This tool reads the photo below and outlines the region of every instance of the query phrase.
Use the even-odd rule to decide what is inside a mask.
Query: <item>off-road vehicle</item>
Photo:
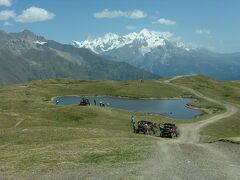
[[[160,137],[170,137],[168,138],[178,137],[179,133],[177,126],[174,124],[169,123],[165,123],[163,124],[159,124],[160,133]]]

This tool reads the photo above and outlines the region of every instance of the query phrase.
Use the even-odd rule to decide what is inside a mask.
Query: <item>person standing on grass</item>
[[[136,131],[135,124],[135,120],[133,114],[131,117],[131,122],[134,134]]]

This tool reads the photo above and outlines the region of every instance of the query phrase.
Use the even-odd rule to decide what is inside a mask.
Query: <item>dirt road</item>
[[[223,180],[227,179],[232,180],[240,180],[240,145],[220,142],[214,143],[200,143],[199,138],[199,130],[205,126],[209,125],[209,124],[231,116],[237,112],[238,108],[231,104],[225,102],[221,102],[215,99],[206,96],[195,90],[182,86],[170,83],[174,80],[184,76],[178,76],[171,79],[165,80],[164,83],[175,86],[175,87],[184,89],[199,97],[215,103],[223,105],[226,109],[226,112],[214,116],[199,122],[181,125],[180,130],[181,134],[179,138],[174,140],[170,139],[164,139],[156,140],[155,152],[152,157],[152,158],[141,164],[135,167],[130,167],[120,170],[112,171],[113,175],[106,176],[105,178],[114,179],[147,179],[188,180]]]
[[[212,98],[204,96],[204,95],[190,88],[178,85],[172,84],[171,81],[183,76],[179,76],[165,81],[165,83],[184,89],[199,97],[225,106],[226,112],[217,115],[199,122],[182,125],[180,128],[181,135],[179,139],[175,140],[162,140],[157,142],[155,154],[153,155],[152,159],[147,162],[145,167],[138,177],[142,179],[149,177],[148,179],[217,179],[215,180],[224,179],[231,179],[235,180],[240,179],[240,145],[235,144],[216,142],[218,143],[199,143],[199,130],[205,126],[209,125],[209,124],[231,116],[237,112],[238,108],[231,104],[225,102],[221,102]]]
[[[205,126],[206,126],[217,121],[231,116],[238,112],[238,108],[231,104],[224,102],[222,102],[212,98],[206,96],[197,91],[187,87],[179,85],[173,84],[170,82],[172,81],[183,77],[190,76],[188,75],[184,76],[178,76],[174,77],[171,79],[165,80],[164,83],[183,89],[200,98],[214,103],[219,104],[225,107],[226,111],[227,112],[222,113],[207,119],[195,123],[187,124],[180,126],[181,134],[180,138],[178,139],[180,142],[197,143],[199,142],[199,130]]]

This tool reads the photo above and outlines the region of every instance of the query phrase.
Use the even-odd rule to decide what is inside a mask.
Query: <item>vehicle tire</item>
[[[153,130],[150,130],[149,133],[149,135],[154,135],[154,134]]]
[[[178,133],[176,133],[176,137],[178,137]]]
[[[177,134],[175,133],[173,133],[173,137],[176,138],[177,136]]]
[[[153,134],[156,135],[157,132],[154,128],[153,130]]]
[[[138,128],[136,131],[136,134],[140,133],[139,132]]]

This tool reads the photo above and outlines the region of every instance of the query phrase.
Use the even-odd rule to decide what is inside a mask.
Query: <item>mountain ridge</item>
[[[77,48],[71,45],[62,44],[52,40],[48,40],[41,36],[36,35],[27,29],[19,33],[10,33],[0,32],[0,84],[4,85],[7,84],[19,83],[34,80],[42,79],[63,78],[84,79],[88,80],[95,79],[127,80],[136,79],[154,79],[159,78],[159,76],[137,68],[130,65],[124,62],[115,62],[96,54],[88,49],[82,48]]]
[[[118,61],[124,61],[134,66],[162,76],[172,76],[188,74],[202,74],[219,79],[240,79],[240,73],[237,72],[240,68],[240,53],[225,54],[217,53],[201,48],[190,46],[186,43],[179,41],[173,41],[173,37],[172,33],[151,31],[146,29],[144,29],[138,33],[131,33],[127,35],[121,36],[109,33],[107,35],[91,40],[87,40],[79,42],[74,40],[73,45],[79,48],[87,48],[105,57]]]
[[[168,32],[164,32],[150,31],[148,29],[144,29],[138,33],[135,32],[122,36],[112,33],[108,33],[101,37],[91,40],[87,40],[79,42],[80,41],[73,41],[73,45],[80,48],[82,47],[87,48],[91,50],[96,53],[100,54],[103,52],[109,51],[115,49],[120,48],[124,46],[130,44],[135,42],[133,41],[145,41],[146,45],[145,48],[154,48],[160,46],[164,46],[172,35],[172,34]],[[177,45],[180,47],[180,44]]]

